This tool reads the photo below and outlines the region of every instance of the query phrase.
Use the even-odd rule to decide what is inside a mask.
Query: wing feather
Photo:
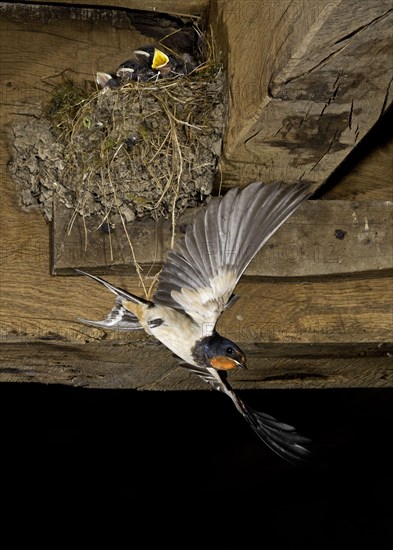
[[[265,243],[272,235],[311,193],[308,183],[286,184],[279,182],[266,184],[255,182],[242,189],[234,188],[228,191],[225,196],[212,199],[207,208],[198,214],[194,221],[188,226],[184,237],[178,241],[169,255],[160,275],[154,299],[155,303],[184,311],[200,324],[207,322],[213,327],[230,298],[237,283],[250,262]]]
[[[235,406],[258,436],[270,449],[286,460],[294,464],[305,462],[311,463],[317,458],[308,447],[312,441],[297,432],[293,426],[279,421],[270,415],[255,410],[244,403],[233,389],[227,380],[226,372],[209,368],[207,369],[187,364],[182,362],[181,365],[211,385],[215,389],[227,395],[233,402]]]

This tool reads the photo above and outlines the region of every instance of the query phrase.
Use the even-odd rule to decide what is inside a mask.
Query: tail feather
[[[211,368],[196,367],[182,362],[183,366],[194,373],[208,383],[215,389],[227,395],[232,401],[238,411],[247,421],[264,444],[282,458],[292,463],[306,462],[310,462],[315,459],[315,455],[305,446],[311,443],[311,440],[297,433],[294,427],[285,423],[279,421],[267,414],[255,410],[244,403],[232,388],[227,379],[227,375],[226,371],[222,371]]]
[[[89,320],[82,318],[78,318],[79,322],[95,327],[120,331],[144,330],[138,321],[137,317],[123,307],[122,302],[122,298],[117,297],[115,306],[103,320]]]
[[[295,428],[287,424],[280,422],[273,417],[255,410],[248,406],[242,403],[243,412],[242,413],[244,417],[258,436],[268,447],[282,458],[292,463],[297,463],[305,461],[310,461],[313,457],[313,453],[305,446],[312,441],[296,432]]]
[[[81,270],[76,268],[75,271],[92,279],[98,282],[104,286],[114,294],[128,301],[140,304],[144,304],[149,303],[148,300],[141,298],[129,293],[126,291],[109,283],[109,282],[97,276]]]
[[[101,278],[78,269],[76,271],[98,282],[104,286],[114,294],[116,295],[115,305],[106,317],[102,320],[91,320],[79,318],[78,321],[85,324],[99,328],[101,328],[122,331],[143,330],[143,328],[139,322],[138,318],[134,314],[124,307],[123,300],[139,304],[143,304],[150,303],[146,300],[135,296],[113,285]]]

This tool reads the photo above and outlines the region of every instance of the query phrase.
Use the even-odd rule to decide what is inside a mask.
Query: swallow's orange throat
[[[219,370],[229,370],[237,367],[240,365],[236,361],[230,358],[223,356],[219,356],[217,357],[213,357],[210,361],[211,366],[216,369]]]

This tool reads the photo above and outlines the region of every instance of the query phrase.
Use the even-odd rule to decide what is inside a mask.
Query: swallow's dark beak
[[[245,358],[242,362],[236,361],[237,365],[237,367],[238,367],[244,370],[247,370],[246,362]]]

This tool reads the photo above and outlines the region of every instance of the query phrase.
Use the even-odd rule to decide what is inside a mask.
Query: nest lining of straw
[[[111,222],[111,216],[120,215],[127,223],[147,215],[155,219],[171,218],[174,224],[177,217],[187,208],[197,206],[211,193],[216,174],[221,145],[225,115],[223,101],[223,76],[220,67],[209,65],[191,74],[145,82],[130,82],[118,89],[94,90],[89,84],[79,85],[66,77],[55,89],[51,103],[39,119],[17,124],[13,129],[14,158],[11,169],[19,187],[22,206],[40,205],[47,220],[51,221],[54,193],[70,212],[70,230],[76,216],[98,216],[99,225]]]

